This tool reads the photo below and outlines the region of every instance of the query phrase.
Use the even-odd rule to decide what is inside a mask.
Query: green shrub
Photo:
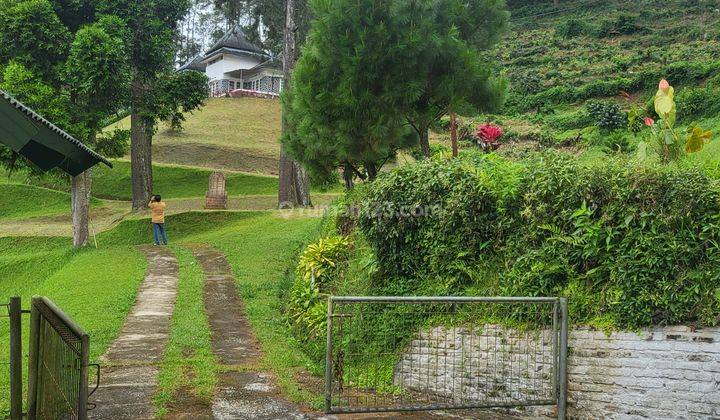
[[[612,131],[618,129],[627,127],[628,118],[626,113],[622,111],[617,104],[594,101],[587,103],[586,107],[588,114],[596,126],[605,131]]]
[[[544,152],[518,163],[488,155],[410,165],[381,176],[364,194],[358,225],[377,258],[379,273],[367,293],[388,292],[418,295],[418,290],[457,294],[480,290],[488,294],[528,296],[561,295],[569,296],[575,323],[601,323],[627,329],[656,324],[691,323],[716,326],[720,321],[720,192],[718,184],[698,168],[682,165],[649,165],[620,158],[588,163],[562,152]],[[410,217],[395,209],[435,204],[441,211],[425,217]]]
[[[645,27],[639,24],[637,15],[621,14],[612,19],[602,19],[593,32],[595,36],[600,38],[613,36],[616,35],[628,35],[638,33],[643,33],[647,31]]]
[[[551,127],[560,130],[568,130],[584,128],[594,123],[593,117],[588,113],[587,109],[582,109],[582,108],[572,112],[553,116],[549,116],[545,118],[545,123]]]
[[[319,338],[325,334],[327,309],[327,297],[330,286],[335,277],[341,275],[349,253],[350,245],[348,238],[341,236],[324,237],[312,244],[308,245],[300,258],[296,271],[296,276],[291,289],[287,310],[287,316],[297,339],[304,344],[311,354],[317,355],[321,351]]]
[[[715,89],[709,87],[692,87],[683,89],[678,92],[676,100],[678,111],[678,117],[683,120],[705,116],[714,116],[720,113],[720,89]]]
[[[588,34],[590,31],[590,25],[583,21],[579,19],[575,18],[571,18],[561,22],[556,26],[555,31],[556,35],[560,36],[564,38],[571,38],[579,36]]]
[[[514,204],[515,191],[518,187],[518,166],[507,160],[491,155],[470,154],[464,159],[424,161],[414,165],[407,165],[381,177],[370,186],[363,201],[358,223],[376,252],[379,261],[389,275],[414,277],[420,273],[436,272],[446,266],[446,262],[467,256],[474,258],[487,250],[492,250],[505,227],[505,215]]]
[[[509,76],[510,85],[513,92],[521,95],[534,94],[540,91],[542,87],[542,80],[536,72],[525,71],[511,72]]]

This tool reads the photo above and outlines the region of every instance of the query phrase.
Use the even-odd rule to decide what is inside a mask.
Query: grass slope
[[[0,186],[0,220],[7,220],[54,215],[64,213],[69,213],[71,208],[71,199],[69,194],[62,192],[34,186],[9,183],[2,183]],[[95,199],[92,204],[96,205],[99,202]]]
[[[277,160],[279,156],[279,141],[281,126],[280,104],[278,100],[252,98],[209,98],[202,109],[187,116],[182,133],[174,133],[162,126],[153,139],[154,160],[157,162],[273,174],[277,173]],[[128,117],[108,127],[128,129],[131,122]]]
[[[541,147],[567,147],[571,148],[634,151],[639,138],[628,132],[610,133],[598,129],[599,116],[588,113],[587,104],[597,101],[615,103],[625,112],[636,106],[643,116],[655,116],[648,102],[653,97],[660,79],[665,78],[676,88],[679,124],[686,125],[703,117],[712,117],[719,108],[720,74],[720,18],[715,3],[678,0],[599,1],[569,0],[556,3],[518,1],[509,0],[510,16],[508,31],[491,52],[500,65],[498,69],[509,81],[504,108],[496,115],[467,115],[460,119],[473,126],[489,121],[500,124],[506,132],[502,140],[539,143]],[[712,121],[701,121],[703,128],[719,132],[720,123]],[[443,130],[436,139],[450,145],[447,131]],[[714,90],[703,93],[696,90],[709,86]],[[463,147],[476,147],[469,142],[460,142]]]
[[[91,335],[91,361],[101,355],[116,336],[128,311],[132,305],[139,285],[146,270],[145,258],[132,246],[114,246],[103,249],[88,249],[74,252],[69,239],[30,238],[0,238],[0,301],[6,302],[10,296],[20,295],[23,300],[23,307],[28,309],[31,295],[44,295],[51,299]],[[1,369],[0,374],[0,416],[7,414],[9,407],[9,377],[7,369]],[[8,323],[4,322],[0,324],[0,342],[8,343]],[[9,351],[7,346],[0,346],[0,360],[8,361]],[[27,337],[27,318],[24,323],[24,337]]]
[[[208,187],[208,179],[212,171],[204,169],[161,165],[153,165],[153,182],[155,192],[167,198],[204,197]],[[99,167],[95,170],[93,180],[93,195],[97,197],[125,200],[130,200],[132,195],[131,184],[131,170],[130,163],[125,161],[116,161],[113,168]],[[276,194],[278,186],[277,178],[267,176],[238,173],[226,173],[226,190],[229,195],[263,195]]]

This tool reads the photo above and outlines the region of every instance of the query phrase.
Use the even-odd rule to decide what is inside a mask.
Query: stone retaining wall
[[[568,384],[569,392],[568,416],[585,419],[616,418],[653,418],[720,419],[720,328],[694,329],[684,326],[650,328],[639,332],[616,332],[609,335],[586,328],[573,329],[569,334]],[[480,333],[462,328],[438,327],[421,333],[409,346],[395,370],[395,383],[420,392],[428,392],[460,402],[479,398],[496,401],[515,401],[521,398],[545,396],[551,384],[552,368],[543,349],[551,345],[551,335],[543,332],[531,337],[513,330],[490,326]],[[518,412],[531,417],[554,416],[554,407],[538,407]]]

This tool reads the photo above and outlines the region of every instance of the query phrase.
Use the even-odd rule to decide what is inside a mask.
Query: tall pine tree
[[[316,0],[311,3],[315,18],[285,99],[293,129],[283,137],[283,145],[316,177],[327,178],[338,168],[343,168],[347,186],[351,186],[353,177],[373,179],[382,164],[395,156],[396,151],[420,143],[425,156],[429,156],[428,130],[430,125],[450,110],[491,110],[500,103],[504,86],[494,76],[496,68],[482,52],[497,40],[508,16],[502,0],[480,0],[470,3],[460,0]]]

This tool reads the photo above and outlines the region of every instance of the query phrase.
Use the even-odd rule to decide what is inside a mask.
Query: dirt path
[[[169,338],[170,324],[173,312],[177,290],[178,274],[178,264],[172,253],[165,248],[148,246],[141,248],[148,261],[148,273],[138,292],[135,304],[126,319],[120,334],[103,357],[103,364],[108,366],[103,368],[101,374],[101,385],[95,394],[90,397],[90,402],[97,406],[89,412],[89,418],[102,419],[153,419],[155,410],[152,400],[157,384],[158,365],[163,359],[165,346]]]
[[[67,213],[51,216],[45,216],[20,219],[0,220],[0,236],[44,236],[53,237],[57,236],[72,237],[72,221],[69,209]],[[132,212],[130,201],[118,201],[106,200],[102,207],[92,208],[90,221],[91,237],[91,245],[95,244],[95,235],[114,228],[122,221],[150,217],[150,211]],[[277,195],[248,195],[246,196],[232,196],[228,198],[228,211],[254,211],[277,210]],[[327,205],[337,198],[339,194],[313,194],[314,209],[300,209],[276,211],[278,215],[285,217],[320,217],[324,216]],[[205,198],[181,198],[167,200],[168,208],[166,212],[168,216],[191,211],[205,211]],[[99,246],[106,245],[102,243],[100,238]]]
[[[212,348],[219,361],[227,370],[219,374],[218,388],[212,406],[212,414],[215,419],[308,419],[317,417],[303,411],[281,397],[271,375],[256,370],[261,354],[260,346],[244,313],[243,304],[236,291],[235,280],[230,266],[222,253],[210,247],[197,247],[192,250],[205,273],[204,297],[205,307],[212,333]]]

